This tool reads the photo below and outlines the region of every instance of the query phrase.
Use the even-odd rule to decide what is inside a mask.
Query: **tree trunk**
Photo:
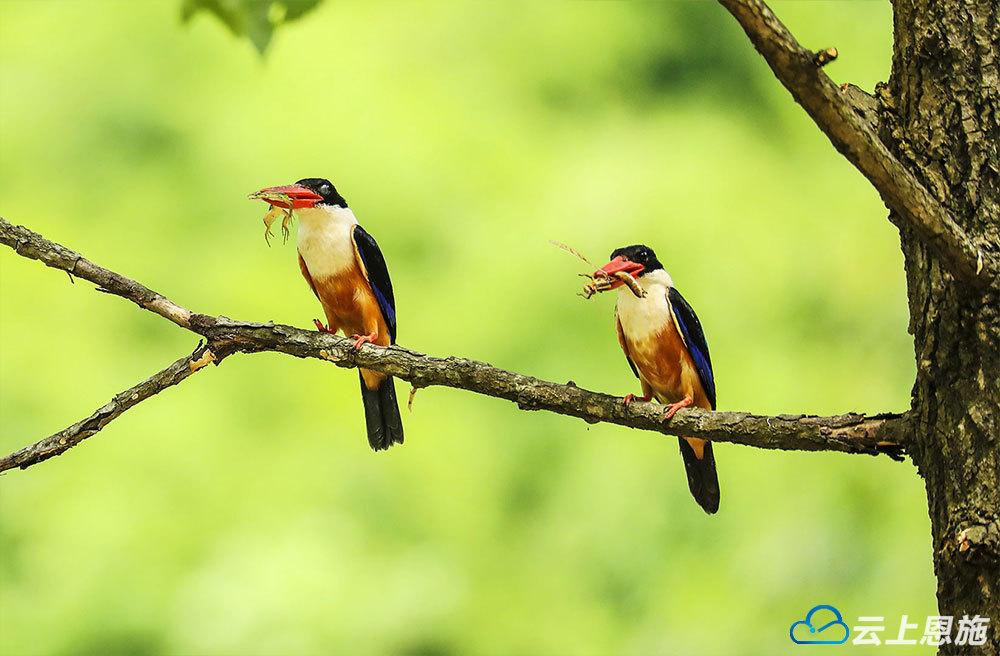
[[[914,440],[911,455],[925,482],[931,522],[940,614],[955,616],[955,628],[963,615],[991,617],[986,647],[943,645],[940,653],[1000,655],[1000,417],[1000,312],[997,281],[984,292],[973,292],[946,273],[915,234],[895,216],[889,217],[901,230],[918,377],[913,388]],[[893,0],[895,41],[891,80],[880,92],[880,137],[952,214],[969,235],[981,236],[986,247],[1000,252],[1000,126],[1000,10],[997,0]]]

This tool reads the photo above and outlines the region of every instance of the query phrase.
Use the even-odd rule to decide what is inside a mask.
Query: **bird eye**
[[[330,193],[331,189],[330,185],[326,183],[325,183],[321,185],[319,190],[322,195],[326,195]]]

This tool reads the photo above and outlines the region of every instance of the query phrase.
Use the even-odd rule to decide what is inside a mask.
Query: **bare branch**
[[[209,352],[207,346],[200,346],[192,355],[181,358],[153,376],[118,394],[107,404],[101,407],[88,417],[34,444],[21,449],[0,459],[0,472],[19,467],[23,469],[60,454],[98,432],[107,424],[135,405],[169,387],[178,384],[200,368],[199,362]]]
[[[77,274],[109,292],[132,300],[206,338],[207,344],[147,380],[122,393],[90,417],[50,437],[0,460],[0,471],[17,467],[24,468],[64,451],[93,434],[129,408],[161,390],[178,383],[209,362],[217,364],[236,352],[274,351],[305,358],[318,358],[346,368],[364,367],[409,381],[416,388],[440,385],[516,402],[522,410],[544,410],[580,418],[590,423],[605,422],[671,435],[694,437],[772,449],[885,454],[900,460],[909,430],[908,416],[896,414],[864,415],[851,413],[832,417],[797,415],[762,416],[739,412],[711,412],[699,409],[681,409],[671,420],[664,422],[665,406],[651,403],[624,404],[620,397],[589,391],[572,383],[559,384],[496,368],[483,362],[454,357],[438,358],[397,346],[381,347],[369,344],[354,350],[352,340],[328,334],[279,324],[250,323],[190,312],[134,281],[89,262],[81,256],[22,227],[14,227],[0,217],[0,240],[22,255]]]
[[[590,423],[606,422],[673,435],[680,435],[767,448],[791,450],[827,450],[859,453],[900,452],[906,419],[901,415],[881,415],[870,417],[854,414],[831,417],[813,417],[802,415],[761,416],[737,412],[712,412],[699,409],[686,409],[678,412],[670,422],[664,423],[665,407],[655,403],[636,403],[626,406],[620,397],[589,391],[570,382],[559,384],[496,368],[486,363],[455,357],[441,358],[430,356],[398,346],[381,347],[367,344],[356,351],[351,340],[314,331],[305,331],[287,325],[246,323],[203,315],[192,315],[192,330],[204,335],[220,360],[235,352],[277,351],[300,357],[321,358],[345,368],[363,367],[402,378],[418,388],[439,385],[461,389],[514,402],[523,410],[545,410],[580,418]]]
[[[42,261],[47,266],[63,270],[74,276],[96,283],[99,290],[118,295],[133,301],[141,307],[166,318],[184,328],[188,328],[191,312],[141,284],[97,265],[77,253],[58,244],[47,240],[23,226],[14,226],[0,216],[0,242],[10,247],[21,256]]]
[[[876,133],[874,126],[819,66],[831,60],[828,49],[817,54],[803,48],[762,0],[718,0],[741,25],[755,47],[765,59],[777,77],[841,153],[873,184],[887,206],[898,214],[899,219],[912,227],[955,277],[979,288],[994,284],[1000,274],[1000,268],[990,250],[974,243],[949,212],[889,150]],[[978,265],[986,257],[986,267]]]

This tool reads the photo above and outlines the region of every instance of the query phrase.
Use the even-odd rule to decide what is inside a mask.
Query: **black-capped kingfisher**
[[[385,260],[375,240],[360,225],[345,200],[327,179],[307,178],[290,185],[267,188],[259,192],[268,203],[287,209],[294,209],[299,219],[297,245],[299,265],[303,276],[324,309],[327,325],[314,318],[317,329],[334,334],[339,330],[355,339],[355,349],[367,342],[383,346],[396,343],[396,321],[394,295]],[[403,429],[392,377],[371,370],[359,369],[369,445],[377,452],[403,442]]]
[[[600,270],[609,277],[619,272],[627,273],[635,278],[646,295],[639,297],[620,280],[614,280],[610,288],[619,288],[615,312],[618,340],[632,370],[641,383],[643,396],[627,395],[624,402],[657,400],[669,406],[665,419],[670,419],[679,408],[691,406],[714,410],[716,406],[716,388],[707,342],[699,320],[693,309],[675,288],[671,278],[650,248],[641,244],[616,249],[611,255],[611,261]],[[702,508],[710,515],[718,510],[720,495],[716,466],[711,443],[702,439],[681,437],[679,443],[691,493]]]

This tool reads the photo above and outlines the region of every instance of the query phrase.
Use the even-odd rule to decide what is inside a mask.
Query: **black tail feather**
[[[387,377],[381,384],[379,388],[383,426],[388,439],[387,448],[393,444],[403,444],[403,430],[402,421],[395,392],[394,381],[392,377]]]
[[[392,445],[398,443],[403,443],[403,431],[401,418],[395,393],[393,377],[387,377],[383,380],[377,389],[372,390],[368,389],[359,370],[369,445],[376,451],[387,449]]]
[[[706,442],[703,452],[703,458],[699,459],[690,444],[683,438],[678,438],[687,476],[690,491],[697,502],[708,514],[714,514],[718,510],[720,499],[720,493],[715,461],[711,442]]]

